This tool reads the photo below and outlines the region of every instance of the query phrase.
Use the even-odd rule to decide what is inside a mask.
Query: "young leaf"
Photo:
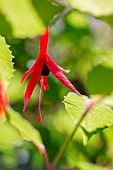
[[[14,71],[13,66],[12,59],[13,57],[10,50],[9,51],[9,46],[6,44],[5,39],[4,37],[0,36],[0,80],[4,81],[6,87],[8,85],[12,76]]]
[[[68,0],[68,1],[71,5],[72,7],[78,10],[89,13],[95,16],[105,16],[113,14],[113,1],[111,0],[105,1],[107,0],[101,0],[97,1],[93,0],[85,0],[87,1],[81,0]]]
[[[38,147],[42,144],[42,140],[39,132],[26,120],[19,115],[21,114],[19,114],[11,108],[9,108],[8,111],[8,115],[10,123],[16,128],[18,129],[22,136],[22,138],[26,140],[31,141]]]
[[[81,124],[82,133],[82,135],[84,131],[84,135],[83,135],[85,142],[84,140],[85,145],[87,141],[86,140],[91,138],[92,136],[93,135],[112,125],[113,121],[113,112],[111,108],[101,103],[97,105],[92,109],[91,109],[88,113],[84,118],[84,119]],[[67,110],[71,117],[72,117],[75,124],[78,122],[84,112],[84,111],[86,107],[86,97],[84,96],[79,96],[74,93],[68,93],[68,94],[65,98],[63,102],[64,102],[66,110]]]

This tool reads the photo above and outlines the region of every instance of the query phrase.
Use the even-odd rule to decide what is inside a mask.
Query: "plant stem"
[[[42,154],[44,160],[47,170],[53,170],[50,163],[48,159],[47,153],[45,152],[46,153]]]
[[[77,124],[76,124],[74,129],[69,137],[62,147],[61,147],[56,156],[54,160],[52,165],[54,166],[52,167],[56,167],[56,166],[64,153],[66,149],[73,137],[81,123],[84,118],[91,109],[102,100],[104,96],[102,96],[98,97],[96,100],[93,100],[87,97],[86,100],[86,108],[83,113]]]
[[[42,156],[45,163],[45,167],[46,165],[47,170],[56,170],[56,167],[53,167],[50,162],[48,158],[48,157],[45,146],[42,144],[40,145],[34,142],[33,141],[34,144],[38,149]]]
[[[76,124],[74,129],[69,137],[62,147],[61,147],[56,156],[54,160],[52,165],[54,166],[52,167],[56,167],[56,166],[64,153],[67,147],[72,139],[78,128],[84,118],[86,114],[87,113],[83,114],[77,124]]]

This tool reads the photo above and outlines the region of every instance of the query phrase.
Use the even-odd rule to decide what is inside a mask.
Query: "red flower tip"
[[[24,107],[23,109],[23,113],[25,111],[26,107]]]
[[[48,82],[48,76],[42,76],[41,81],[40,79],[40,83],[42,90],[48,90],[49,89]]]
[[[68,73],[71,71],[69,70],[67,70],[59,66],[57,67],[59,67],[61,72]]]
[[[41,112],[38,112],[38,122],[42,122],[42,117]]]
[[[23,112],[24,112],[28,103],[29,99],[26,97],[24,100],[24,105]]]
[[[81,95],[73,85],[74,88],[72,89],[77,95],[81,96]]]
[[[76,93],[76,94],[81,95],[71,83],[66,77],[63,73],[64,70],[59,67],[51,58],[47,53],[46,58],[46,63],[49,69],[58,80],[63,84],[69,88]]]
[[[42,122],[42,118],[40,106],[41,104],[42,94],[42,90],[48,90],[49,89],[48,82],[48,76],[42,76],[41,80],[40,81],[41,86],[39,95],[38,108],[38,121],[41,122]]]

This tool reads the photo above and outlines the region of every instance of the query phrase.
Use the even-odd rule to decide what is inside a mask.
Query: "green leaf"
[[[0,36],[0,78],[3,82],[4,80],[5,85],[7,86],[9,83],[14,71],[13,66],[12,59],[13,57],[10,50],[9,51],[9,46],[6,44],[5,39],[4,37]]]
[[[0,21],[1,25],[0,32],[2,35],[12,35],[17,38],[21,38],[32,37],[36,36],[42,32],[45,26],[49,25],[50,21],[54,16],[56,14],[62,11],[63,8],[60,6],[53,5],[49,0],[38,1],[34,0],[21,0],[17,1],[13,0],[8,1],[6,0],[0,0]]]
[[[31,1],[29,0],[22,0],[18,1],[12,0],[9,1],[5,0],[0,0],[0,7],[2,15],[4,15],[6,19],[11,26],[12,30],[12,34],[14,37],[18,37],[22,38],[27,37],[32,37],[39,33],[43,30],[44,26],[43,22],[39,16],[37,14],[35,10],[32,5]]]
[[[91,138],[92,136],[93,135],[112,125],[113,121],[113,112],[111,108],[107,106],[103,105],[105,104],[100,103],[88,112],[88,113],[85,117],[81,124],[82,133],[84,141],[84,144],[86,144],[87,140]],[[86,97],[84,96],[79,96],[74,93],[68,93],[68,94],[65,98],[63,102],[64,102],[65,106],[66,109],[72,118],[75,124],[78,122],[82,115],[86,107]]]
[[[112,92],[113,90],[113,68],[112,70],[109,66],[109,68],[102,65],[99,65],[97,66],[89,73],[87,83],[87,88],[90,94],[108,94]]]
[[[7,120],[6,122],[2,124],[0,122],[0,145],[8,145],[13,143],[14,141],[19,140],[21,139],[21,135],[20,134],[17,130],[18,129],[15,129]]]
[[[23,139],[30,141],[31,141],[36,145],[38,146],[42,144],[42,140],[39,132],[26,120],[19,115],[21,114],[19,114],[11,108],[9,108],[8,111],[8,115],[10,123],[16,128],[18,129],[21,134]]]
[[[82,0],[68,0],[68,1],[71,5],[72,7],[83,12],[86,12],[91,14],[95,16],[105,16],[113,14],[113,1],[111,0],[106,0],[108,1],[104,0],[98,0],[100,1],[96,0],[84,0],[86,1]]]
[[[80,170],[110,170],[108,168],[100,166],[95,164],[84,162],[80,162],[76,163],[76,168],[78,168]]]

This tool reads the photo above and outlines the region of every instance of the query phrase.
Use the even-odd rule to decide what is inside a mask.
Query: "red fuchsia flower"
[[[6,114],[6,109],[8,108],[9,104],[9,102],[6,90],[5,89],[3,81],[0,81],[0,116],[1,118],[4,114],[5,112]]]
[[[33,66],[24,74],[22,78],[21,83],[23,83],[30,73],[31,75],[28,85],[27,86],[27,87],[24,98],[24,109],[22,110],[25,110],[27,105],[29,101],[33,91],[39,79],[41,78],[40,83],[41,86],[40,91],[38,105],[38,119],[40,123],[42,120],[41,112],[40,109],[40,105],[42,96],[42,92],[43,90],[47,90],[49,89],[48,82],[48,76],[50,72],[51,71],[56,78],[64,85],[66,86],[79,95],[81,94],[76,90],[76,89],[65,76],[63,73],[68,73],[69,71],[70,70],[66,70],[58,66],[51,58],[48,54],[47,52],[48,38],[48,28],[46,28],[42,35],[40,37],[40,53]]]

